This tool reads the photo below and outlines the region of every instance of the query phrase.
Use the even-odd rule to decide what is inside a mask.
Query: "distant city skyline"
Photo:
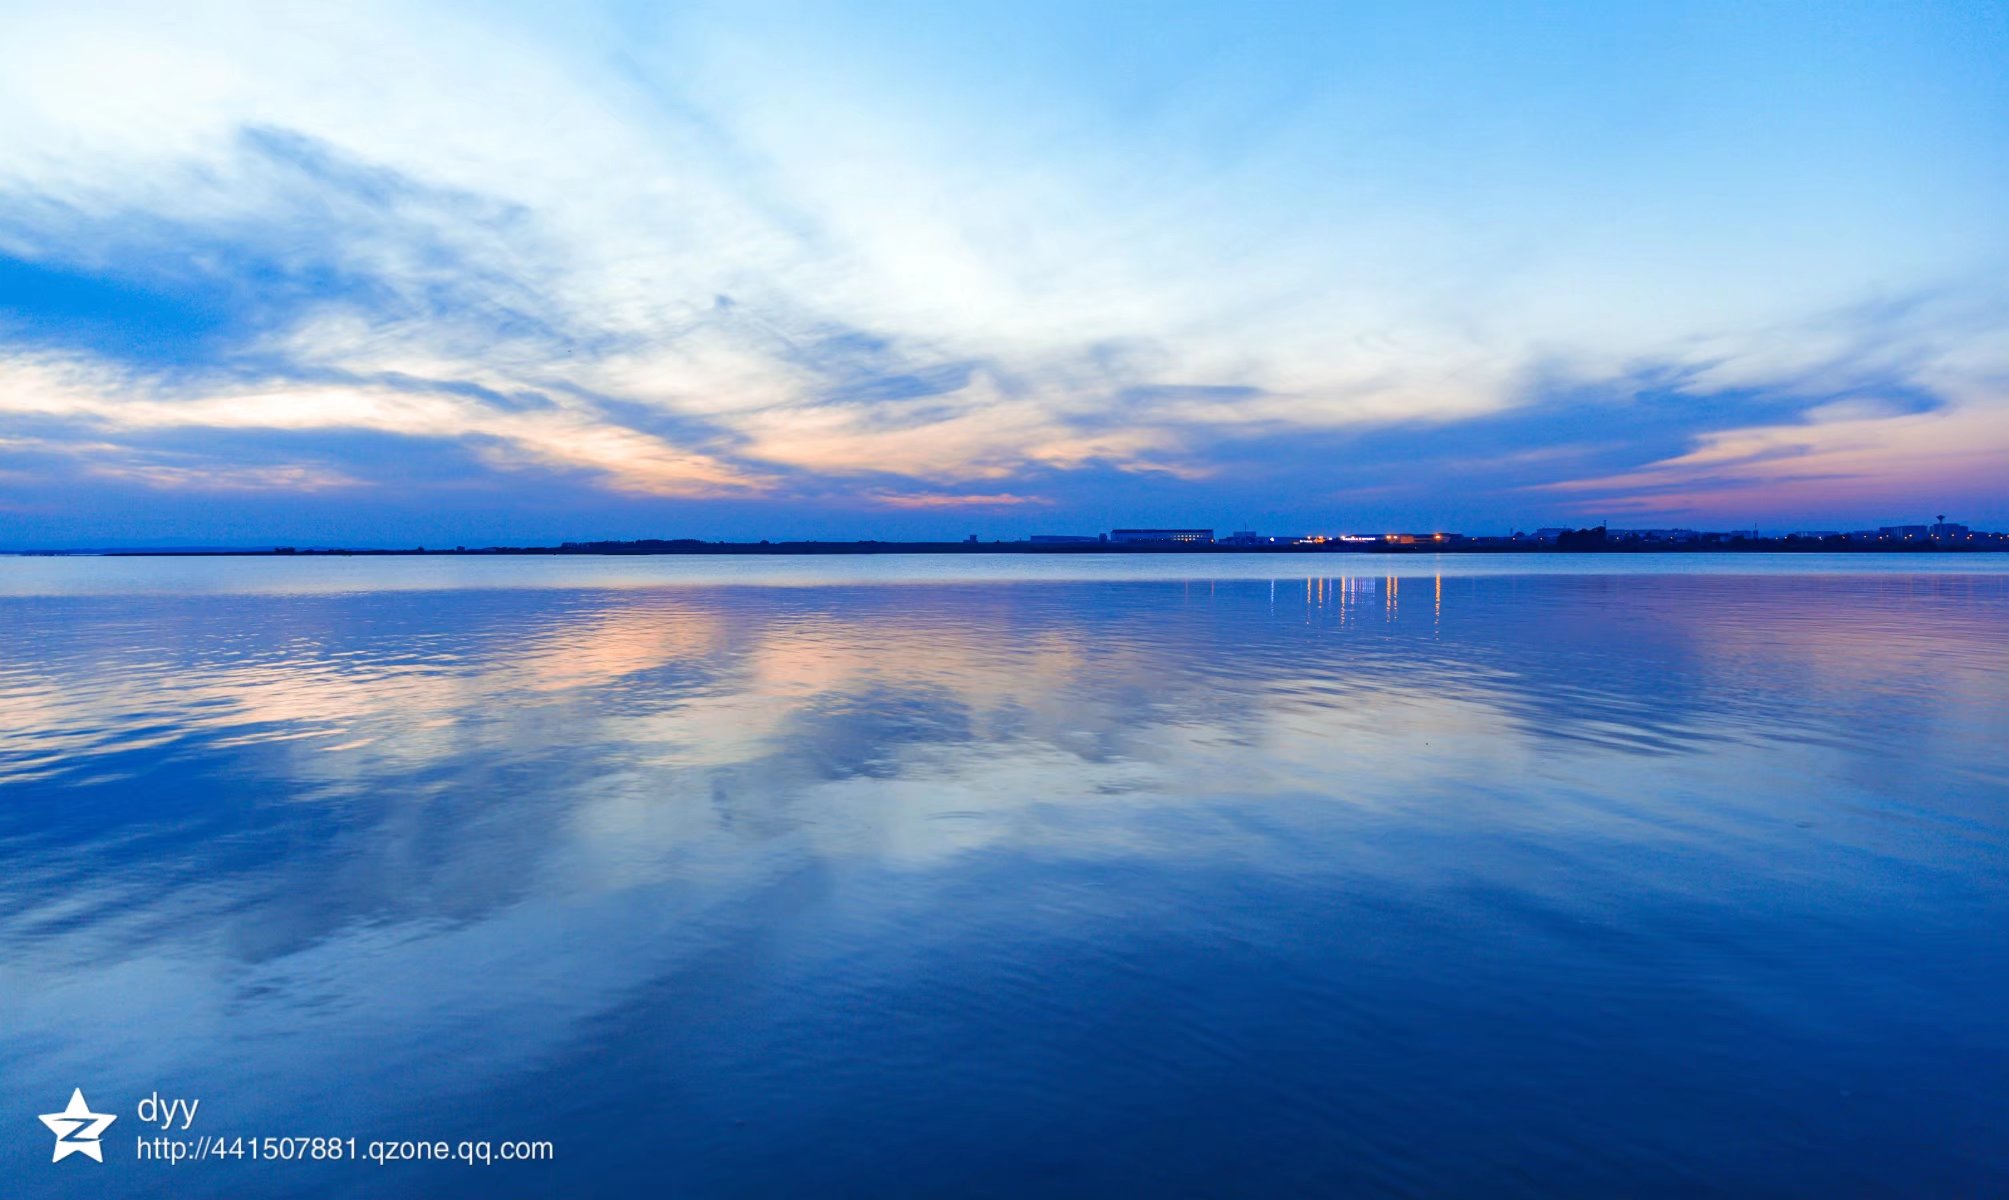
[[[137,11],[83,1],[9,8],[0,54],[0,546],[547,544],[583,538],[1014,538],[1136,526],[1502,532],[1537,525],[1851,530],[1934,519],[2009,527],[2009,10],[1981,2],[1850,7],[1646,6],[1003,5],[371,6]]]
[[[1220,529],[1196,526],[1058,532],[1051,530],[1006,536],[892,537],[883,531],[857,530],[813,537],[695,536],[686,531],[631,538],[587,537],[542,541],[395,543],[359,540],[149,544],[123,543],[0,547],[0,554],[182,553],[267,554],[371,553],[602,552],[675,553],[699,549],[789,552],[791,546],[877,547],[881,554],[903,547],[988,546],[1047,548],[1055,551],[1168,547],[1252,548],[1324,547],[1333,549],[1389,547],[1447,551],[1541,548],[1664,547],[1680,549],[1748,549],[1760,545],[1783,549],[1874,549],[2009,550],[2009,533],[1947,520],[1942,513],[1934,522],[1889,524],[1857,529],[1700,529],[1681,526],[1519,526],[1504,532],[1419,528],[1373,530],[1362,526],[1295,530]]]

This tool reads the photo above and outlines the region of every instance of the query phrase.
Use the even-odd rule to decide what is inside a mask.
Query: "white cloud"
[[[1646,366],[1686,372],[1691,387],[1813,387],[1823,373],[1862,374],[1864,338],[1891,338],[1886,372],[1955,395],[2005,447],[2001,350],[1982,346],[2005,305],[1987,293],[1966,320],[1822,329],[1816,319],[1889,289],[1976,288],[1937,237],[1905,237],[1827,270],[1828,217],[1779,229],[1773,257],[1751,219],[1732,195],[1690,213],[1647,197],[1708,149],[1672,138],[1664,171],[1645,149],[1622,159],[1636,178],[1528,180],[1548,150],[1512,171],[1401,145],[1426,105],[1406,94],[1383,130],[1359,79],[1339,78],[1266,121],[1238,117],[1232,146],[1218,142],[1219,111],[1189,93],[1126,126],[1085,98],[1025,85],[1014,114],[981,88],[943,91],[954,64],[892,78],[889,57],[728,11],[658,23],[398,4],[312,9],[72,4],[14,12],[0,57],[0,188],[22,206],[0,235],[16,254],[106,254],[60,233],[143,213],[166,229],[255,237],[270,255],[332,261],[382,294],[312,296],[246,347],[270,360],[366,379],[390,374],[546,395],[544,410],[506,413],[464,397],[361,385],[211,383],[204,398],[150,395],[148,379],[79,368],[52,392],[47,357],[13,368],[11,409],[87,413],[108,429],[175,423],[274,428],[343,427],[496,439],[498,454],[601,471],[614,488],[675,496],[762,489],[779,468],[975,481],[1096,462],[1205,475],[1198,431],[1319,429],[1401,419],[1452,420],[1518,403],[1530,378],[1595,384]],[[973,362],[970,386],[917,403],[840,399],[817,339],[845,329],[884,341],[886,370]],[[633,402],[703,432],[625,428],[585,394]],[[342,175],[246,149],[245,129],[277,131]],[[1148,385],[1239,387],[1117,406],[1115,397]],[[1753,164],[1752,197],[1804,199]]]

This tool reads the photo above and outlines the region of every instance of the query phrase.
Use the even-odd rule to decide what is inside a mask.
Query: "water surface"
[[[1989,1195],[2009,1183],[2009,579],[1987,558],[1632,559],[592,560],[0,560],[0,1079],[9,1109],[0,1173],[8,1195],[1093,1195]],[[198,1132],[553,1140],[554,1162],[501,1167],[134,1162],[137,1097],[200,1096]],[[41,1124],[77,1086],[119,1119],[98,1164],[52,1164]]]

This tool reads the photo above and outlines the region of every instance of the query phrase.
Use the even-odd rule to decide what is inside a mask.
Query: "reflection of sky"
[[[577,1133],[622,1104],[691,1129],[671,1138],[694,1172],[754,1170],[734,1121],[752,1116],[776,1146],[814,1145],[842,1107],[883,1102],[926,1150],[929,1085],[894,1046],[852,1054],[822,1038],[884,1035],[857,1007],[901,1013],[916,1047],[969,1036],[972,1019],[1032,1044],[969,1067],[995,1089],[1002,1137],[1029,1136],[1013,1097],[1058,1087],[1041,1038],[1081,1036],[1101,1002],[1143,1004],[1103,1034],[1124,1045],[1083,1061],[1173,1098],[1212,1071],[1233,1087],[1295,1019],[1349,1040],[1407,1027],[1390,996],[1451,1026],[1506,1020],[1538,977],[1543,1005],[1590,1028],[1679,978],[1703,1024],[1728,1021],[1694,1086],[1734,1078],[1765,1037],[1803,1048],[1767,1096],[1829,1083],[1831,1037],[1856,1040],[1857,1077],[1958,1096],[1958,1081],[1904,1075],[1924,1035],[1890,1022],[1900,1011],[2001,1064],[2003,1026],[1970,1002],[2009,966],[1970,933],[2005,912],[2009,592],[1997,577],[1436,577],[262,595],[7,597],[0,629],[0,986],[10,1009],[0,1072],[27,1092],[189,1090],[240,1120],[408,1121],[411,1108],[471,1103],[456,1129],[519,1095],[543,1125]],[[1393,990],[1315,1002],[1340,970]],[[1322,1084],[1272,1064],[1311,1107],[1292,1110],[1317,1126]],[[1431,981],[1467,970],[1472,994],[1449,1002]],[[1242,998],[1218,980],[1239,962],[1255,972]],[[1622,1157],[1639,1131],[1587,1132]],[[1965,1150],[1918,1134],[1959,1172]],[[1396,1107],[1430,1102],[1390,1076]],[[1891,1114],[1877,1101],[1830,1126]]]
[[[0,522],[0,545],[145,541],[448,544],[593,536],[1024,533],[1141,524],[1484,527],[1564,521],[1854,524],[1937,512],[2009,521],[1997,466],[2009,447],[2004,375],[2005,28],[1986,3],[1814,10],[1578,5],[1536,13],[1457,3],[1360,7],[1191,3],[1165,13],[1083,6],[576,6],[562,22],[527,9],[354,5],[336,14],[209,8],[154,15],[83,2],[20,15],[0,49]]]

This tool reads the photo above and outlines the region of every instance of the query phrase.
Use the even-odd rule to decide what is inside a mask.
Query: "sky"
[[[2009,527],[2009,7],[1998,4],[963,4],[163,5],[0,3],[0,548],[114,545],[483,545],[642,537],[1010,537],[1168,524],[1286,533],[1440,529],[1485,533],[1563,524],[1846,529],[1932,517]]]

